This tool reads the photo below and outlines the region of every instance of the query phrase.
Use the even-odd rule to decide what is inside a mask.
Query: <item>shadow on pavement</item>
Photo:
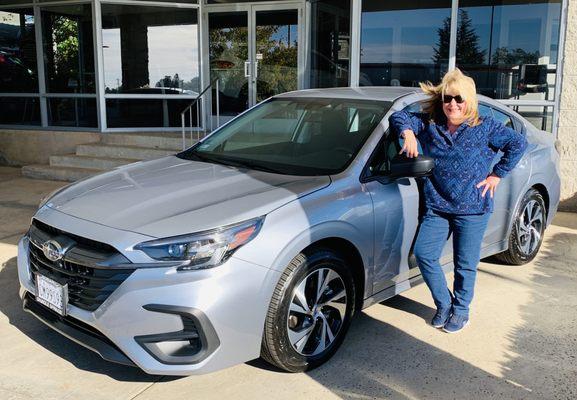
[[[436,310],[421,303],[400,295],[398,295],[379,303],[382,305],[389,307],[415,315],[420,317],[424,320],[428,322],[433,316]]]
[[[534,262],[535,270],[531,280],[531,301],[521,307],[521,320],[525,322],[509,334],[509,340],[514,344],[510,352],[510,358],[503,366],[503,375],[510,380],[531,389],[536,396],[545,399],[577,399],[577,311],[577,234],[559,232],[550,237],[540,250],[540,254]]]
[[[531,393],[500,378],[490,374],[427,343],[411,336],[399,329],[371,317],[361,312],[356,318],[341,349],[329,363],[308,373],[311,378],[328,388],[339,397],[345,399],[386,398],[418,399],[427,398],[466,399],[495,398],[522,399],[532,398]],[[440,332],[431,334],[444,334]]]
[[[181,378],[179,377],[157,376],[149,375],[137,368],[120,365],[103,360],[99,355],[75,343],[44,325],[32,315],[24,312],[18,293],[19,286],[16,257],[13,257],[5,263],[0,271],[0,313],[4,314],[9,320],[10,324],[14,326],[27,336],[46,349],[68,361],[78,368],[83,370],[106,375],[118,381],[145,382],[169,381]]]

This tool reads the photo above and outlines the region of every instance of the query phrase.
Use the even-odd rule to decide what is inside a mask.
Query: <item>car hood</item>
[[[283,175],[253,170],[241,169],[216,164],[185,160],[171,156],[156,160],[132,164],[74,184],[56,195],[48,202],[47,206],[67,214],[104,225],[156,237],[167,237],[201,231],[242,221],[265,214],[285,204],[329,185],[331,180],[328,176],[306,177]]]

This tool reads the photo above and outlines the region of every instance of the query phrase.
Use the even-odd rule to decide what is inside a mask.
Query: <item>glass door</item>
[[[219,80],[219,92],[217,97],[213,87],[213,103],[218,99],[220,114],[225,120],[242,112],[250,106],[249,92],[250,76],[248,11],[239,11],[237,12],[215,12],[209,14],[209,49],[210,81]],[[216,110],[216,104],[213,104],[213,112]]]
[[[254,52],[254,73],[252,77],[254,94],[254,105],[274,95],[298,89],[299,43],[299,9],[271,10],[260,10],[253,6],[254,34],[255,39]]]
[[[219,79],[219,96],[213,88],[213,113],[216,113],[218,100],[220,124],[271,96],[288,91],[296,90],[302,86],[300,81],[303,72],[300,40],[302,36],[300,20],[302,12],[299,5],[289,4],[273,5],[248,5],[236,6],[235,10],[214,7],[208,11],[208,44],[210,80]]]

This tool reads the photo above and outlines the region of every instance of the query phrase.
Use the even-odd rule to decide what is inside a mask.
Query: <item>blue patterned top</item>
[[[437,123],[431,122],[427,114],[398,111],[391,115],[390,122],[393,132],[399,135],[406,129],[411,129],[416,135],[425,155],[435,159],[435,167],[431,176],[424,178],[424,193],[426,206],[435,210],[452,214],[478,214],[493,211],[493,201],[488,191],[482,198],[483,187],[477,188],[477,184],[485,179],[491,172],[502,178],[512,170],[521,158],[527,146],[527,141],[524,136],[490,117],[482,117],[480,125],[472,127],[465,122],[451,135],[444,120]],[[504,154],[491,171],[492,162],[500,149]]]

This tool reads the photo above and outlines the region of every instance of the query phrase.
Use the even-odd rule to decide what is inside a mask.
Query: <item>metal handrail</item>
[[[201,126],[200,121],[200,102],[202,101],[204,107],[204,96],[206,92],[214,86],[216,90],[216,123],[218,128],[220,124],[219,84],[219,79],[217,78],[210,82],[210,83],[181,113],[182,139],[183,151],[186,147],[186,135],[185,114],[189,112],[190,132],[191,143],[193,139],[192,114],[192,107],[196,104],[197,114],[197,143],[200,139],[200,130]],[[212,131],[212,101],[211,103],[210,123]],[[206,127],[204,123],[202,124],[203,138],[206,132]]]

